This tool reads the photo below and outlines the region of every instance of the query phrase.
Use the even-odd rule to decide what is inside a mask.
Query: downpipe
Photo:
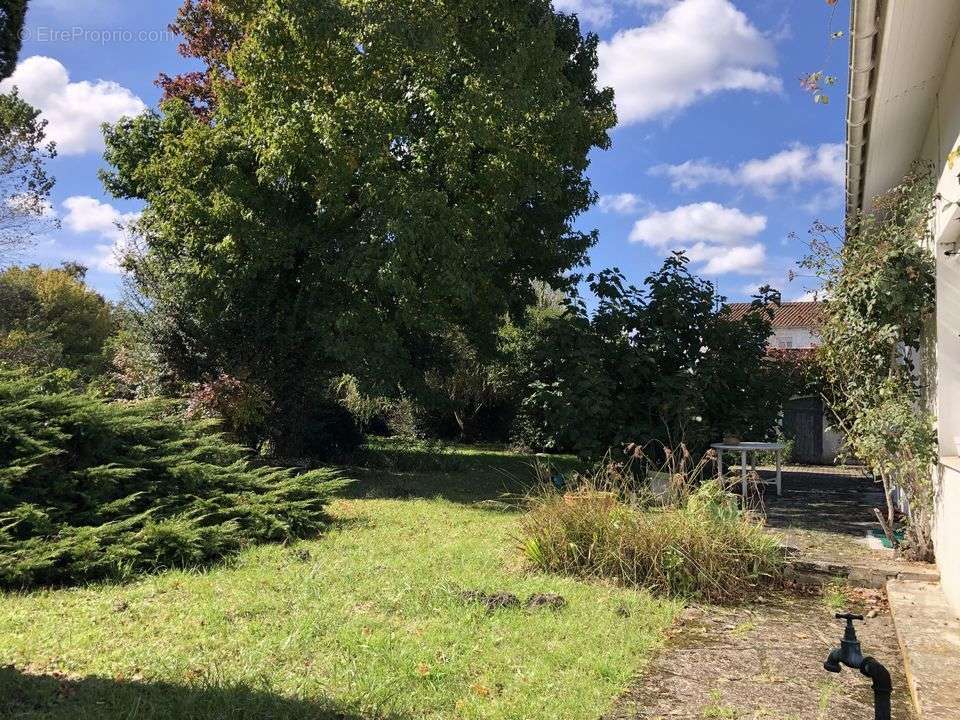
[[[891,720],[892,681],[889,671],[878,661],[872,657],[864,656],[853,624],[854,620],[863,621],[863,616],[848,614],[837,614],[836,618],[847,622],[840,648],[833,650],[824,664],[824,669],[829,672],[840,673],[843,665],[858,670],[866,677],[871,679],[874,696],[875,720]]]

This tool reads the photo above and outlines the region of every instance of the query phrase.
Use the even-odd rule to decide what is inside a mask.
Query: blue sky
[[[798,299],[811,288],[803,279],[788,284],[787,275],[805,249],[802,239],[813,219],[841,222],[847,39],[830,39],[831,8],[825,0],[553,0],[559,9],[578,12],[585,27],[600,35],[601,80],[615,88],[620,119],[610,151],[593,153],[590,175],[602,201],[577,221],[583,229],[598,228],[601,240],[591,255],[594,268],[616,266],[638,283],[674,248],[687,248],[697,271],[719,284],[722,293],[739,300],[767,282],[783,290],[785,299]],[[62,153],[50,167],[58,179],[53,209],[63,225],[24,254],[21,261],[54,265],[72,258],[90,266],[89,282],[109,297],[118,297],[121,278],[116,269],[113,247],[124,240],[116,225],[134,219],[138,206],[106,197],[96,175],[102,164],[98,124],[156,105],[160,94],[153,82],[161,71],[173,74],[189,66],[176,52],[177,40],[165,31],[181,0],[32,0],[19,68],[7,85],[18,84],[24,97],[42,109]],[[798,78],[819,69],[838,78],[838,85],[826,89],[831,104],[816,104]],[[837,3],[832,30],[846,30],[850,0]]]

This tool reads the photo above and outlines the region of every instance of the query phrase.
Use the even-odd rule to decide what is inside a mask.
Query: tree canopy
[[[590,150],[609,147],[608,131],[615,123],[611,91],[596,88],[597,37],[581,33],[577,18],[556,13],[548,0],[470,0],[451,4],[433,0],[296,0],[283,4],[222,0],[187,4],[178,24],[187,49],[208,62],[203,98],[172,92],[159,113],[123,121],[107,132],[107,187],[114,195],[148,201],[139,229],[144,243],[126,262],[146,305],[165,320],[156,324],[158,345],[186,377],[222,373],[253,380],[270,392],[282,412],[292,412],[329,379],[345,372],[386,385],[415,382],[448,337],[459,332],[478,349],[493,349],[503,315],[520,311],[532,298],[531,279],[564,289],[573,282],[568,272],[583,263],[596,235],[575,230],[572,221],[596,199],[585,174]]]
[[[10,268],[0,273],[0,361],[47,370],[63,367],[89,378],[103,371],[106,365],[105,346],[114,329],[111,308],[101,296],[84,284],[85,269],[71,263],[59,269],[44,269],[37,266]]]
[[[7,78],[14,72],[22,43],[22,33],[28,4],[28,0],[4,0],[0,5],[0,80]]]
[[[668,447],[686,446],[700,451],[729,433],[762,438],[774,432],[783,404],[794,391],[779,363],[767,353],[773,307],[780,302],[779,294],[765,287],[754,301],[755,311],[735,321],[712,283],[692,275],[686,255],[675,253],[638,288],[628,284],[618,269],[607,270],[588,277],[597,308],[590,313],[584,300],[573,297],[565,314],[534,318],[526,327],[507,333],[508,349],[525,392],[517,421],[518,439],[534,448],[572,450],[589,456],[620,444],[658,440]]]
[[[0,94],[0,257],[26,245],[39,233],[55,222],[51,215],[49,198],[55,182],[54,178],[47,173],[46,162],[56,156],[55,144],[46,142],[46,121],[40,119],[40,112],[22,100],[15,91],[8,94]]]

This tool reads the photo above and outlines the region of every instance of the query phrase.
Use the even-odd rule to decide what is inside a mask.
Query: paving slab
[[[953,614],[939,585],[934,583],[895,580],[888,583],[887,590],[890,606],[906,668],[909,685],[920,720],[960,720],[960,620]]]
[[[866,720],[874,716],[871,682],[858,672],[846,669],[840,674],[827,673],[822,666],[830,651],[839,644],[844,628],[821,597],[776,594],[742,607],[709,607],[686,611],[684,624],[605,720]],[[893,707],[895,720],[912,720],[914,716],[892,620],[879,592],[879,601],[868,608],[854,608],[873,616],[857,627],[864,651],[878,659],[890,669],[894,685]]]
[[[771,531],[782,537],[786,545],[794,550],[792,567],[798,574],[813,577],[825,575],[846,578],[852,585],[882,590],[890,579],[907,579],[934,582],[939,581],[939,572],[935,565],[908,561],[897,556],[893,549],[884,549],[869,541],[870,533],[879,526],[873,509],[884,507],[885,499],[881,487],[859,472],[844,472],[843,468],[792,467],[784,476],[784,496],[778,497],[769,491],[757,499]]]

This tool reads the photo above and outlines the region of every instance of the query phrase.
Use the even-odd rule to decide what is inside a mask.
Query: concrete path
[[[777,596],[740,608],[707,608],[687,612],[687,622],[628,694],[623,698],[605,720],[869,720],[873,718],[873,700],[870,681],[859,673],[846,669],[839,675],[827,673],[822,666],[832,648],[838,646],[844,628],[821,597]],[[857,627],[864,651],[887,665],[894,677],[894,720],[909,720],[914,718],[892,622],[879,591],[858,609],[876,615]]]
[[[907,670],[910,688],[921,720],[957,720],[960,716],[960,619],[953,615],[938,584],[900,581],[893,581],[888,584],[888,596]]]
[[[868,531],[878,526],[873,510],[885,503],[881,489],[860,472],[827,468],[786,467],[783,498],[768,489],[753,498],[753,505],[763,511],[771,531],[782,535],[795,552],[796,592],[776,594],[738,608],[703,608],[687,614],[687,621],[631,691],[620,701],[606,720],[868,720],[874,716],[870,680],[846,668],[841,675],[828,674],[822,666],[830,650],[838,644],[844,627],[833,617],[838,607],[829,607],[822,588],[834,575],[861,589],[848,591],[848,597],[859,598],[850,609],[872,617],[857,627],[864,651],[886,664],[893,677],[895,689],[894,720],[916,719],[903,658],[884,589],[889,578],[936,582],[939,576],[935,566],[905,561],[867,541]],[[929,647],[922,652],[911,652],[914,683],[921,695],[942,696],[938,683],[919,679],[936,661]],[[945,715],[925,714],[922,720],[960,720],[960,711],[951,710]],[[952,683],[960,689],[960,671],[952,669]],[[929,627],[929,619],[918,620],[919,627]],[[918,618],[921,604],[913,598]]]
[[[769,529],[783,536],[787,545],[795,550],[802,562],[814,567],[818,566],[828,573],[846,577],[855,585],[882,589],[889,579],[937,581],[940,575],[935,565],[910,562],[897,557],[893,550],[881,548],[879,541],[868,542],[869,533],[879,526],[873,509],[884,507],[885,499],[880,487],[861,473],[839,468],[791,467],[784,475],[784,496],[779,498],[767,491],[762,498],[762,507]]]

